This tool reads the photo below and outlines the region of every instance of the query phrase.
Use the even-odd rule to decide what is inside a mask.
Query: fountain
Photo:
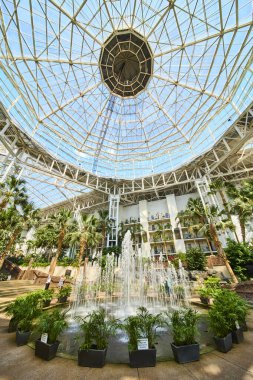
[[[73,291],[73,295],[74,301],[69,312],[69,328],[66,334],[62,338],[61,350],[72,355],[76,355],[77,347],[74,338],[78,331],[78,327],[75,316],[84,316],[99,307],[103,307],[109,313],[122,320],[129,315],[134,314],[139,306],[145,306],[150,312],[157,313],[171,310],[189,305],[190,295],[189,283],[183,267],[180,261],[178,271],[172,264],[163,261],[162,255],[157,261],[144,257],[143,250],[134,251],[131,239],[131,235],[129,231],[125,235],[122,245],[122,254],[118,257],[111,255],[103,256],[100,252],[96,261],[90,262],[86,262],[84,267],[80,269]],[[127,342],[126,337],[123,332],[120,332],[113,340],[113,353],[109,347],[107,357],[110,362],[128,362]],[[163,359],[169,357],[168,333],[161,329],[158,339],[159,343],[158,358]]]
[[[71,314],[72,319],[78,315],[83,315],[92,310],[100,306],[104,307],[107,311],[120,318],[133,314],[139,306],[144,306],[149,310],[153,312],[157,312],[188,305],[190,296],[189,285],[183,266],[179,262],[179,268],[177,271],[172,264],[163,262],[161,257],[158,261],[148,259],[142,255],[142,250],[134,251],[129,230],[126,234],[122,244],[122,253],[118,259],[113,255],[109,255],[105,257],[98,255],[98,261],[86,263],[85,270],[79,273],[74,290],[74,296],[75,300],[72,305]]]

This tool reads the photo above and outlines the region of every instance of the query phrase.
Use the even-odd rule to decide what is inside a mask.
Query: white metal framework
[[[0,5],[0,158],[1,181],[13,171],[26,178],[31,196],[39,207],[48,206],[49,213],[60,205],[82,209],[104,206],[111,195],[120,195],[121,204],[130,204],[142,199],[159,199],[170,192],[183,193],[195,189],[195,181],[207,175],[211,178],[222,177],[231,180],[251,176],[253,172],[252,147],[249,143],[253,137],[253,57],[252,46],[253,38],[252,5],[251,0],[124,0],[19,0],[1,0]],[[140,92],[126,95],[125,90],[133,79],[145,71],[150,76]],[[101,71],[103,53],[109,66],[109,76],[115,75],[119,87],[110,89]],[[108,47],[113,38],[119,35],[116,45]],[[149,55],[152,56],[152,65],[148,67]],[[134,41],[134,36],[141,36],[138,43]],[[122,83],[125,87],[120,94]],[[149,51],[145,53],[145,45]]]
[[[110,195],[109,198],[109,219],[111,223],[111,226],[109,234],[107,236],[107,247],[113,246],[117,246],[118,244],[118,236],[119,216],[119,208],[120,196],[118,195]]]
[[[76,164],[86,172],[96,172],[100,177],[134,179],[174,170],[211,148],[222,135],[253,100],[252,71],[252,4],[251,0],[111,0],[38,0],[28,1],[1,0],[0,5],[0,98],[9,115],[20,129],[33,138],[58,159],[71,164]],[[124,98],[116,96],[113,110],[108,117],[107,111],[111,96],[111,92],[101,76],[99,58],[109,36],[120,30],[135,30],[150,45],[153,57],[153,68],[151,77],[145,90],[133,97]]]

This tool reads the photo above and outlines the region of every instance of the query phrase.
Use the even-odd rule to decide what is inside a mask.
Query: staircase
[[[33,291],[45,288],[41,285],[33,285],[34,281],[32,280],[11,280],[9,281],[1,281],[0,284],[0,313],[4,313],[3,312],[5,308],[8,304],[9,303],[14,300],[19,296],[24,295],[32,291]]]

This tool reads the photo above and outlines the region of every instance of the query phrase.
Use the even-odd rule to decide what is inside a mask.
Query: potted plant
[[[197,312],[189,308],[188,309],[176,310],[172,314],[171,320],[172,324],[173,343],[172,341],[171,345],[172,349],[175,360],[179,363],[186,363],[199,360],[199,345],[196,341],[197,326],[196,328],[198,317]]]
[[[245,320],[247,312],[247,305],[245,301],[239,296],[232,291],[226,289],[222,289],[219,293],[217,293],[214,299],[213,305],[209,311],[210,326],[213,331],[215,335],[214,339],[217,349],[222,352],[228,352],[232,347],[232,341],[237,344],[243,340],[243,330],[240,326]]]
[[[68,325],[66,321],[66,312],[63,312],[58,309],[56,309],[51,312],[46,312],[42,313],[38,320],[36,324],[36,330],[41,334],[43,334],[40,339],[37,339],[35,343],[35,355],[45,360],[49,360],[53,359],[56,355],[58,348],[60,342],[57,339],[58,337]]]
[[[198,289],[199,293],[200,299],[202,303],[207,305],[211,303],[210,302],[211,298],[214,298],[217,292],[221,289],[220,280],[219,278],[215,277],[210,277],[206,279],[205,278],[203,286]]]
[[[157,327],[162,326],[164,323],[162,316],[159,314],[154,315],[148,312],[148,310],[144,307],[139,307],[138,310],[137,315],[126,318],[124,322],[121,326],[126,332],[128,336],[129,340],[128,349],[129,347],[129,353],[130,367],[135,368],[150,367],[154,367],[156,364],[156,354],[155,343],[156,331]]]
[[[89,314],[85,318],[79,317],[75,318],[79,321],[81,333],[77,338],[81,343],[79,347],[78,354],[78,365],[81,366],[96,368],[102,368],[105,364],[106,355],[108,344],[109,338],[114,335],[118,326],[118,323],[116,319],[112,317],[106,315],[105,309],[101,308],[100,309]]]
[[[16,335],[16,342],[17,346],[21,346],[27,344],[28,341],[31,334],[32,326],[32,320],[27,317],[21,320],[20,320],[17,326]]]
[[[17,297],[15,301],[9,304],[5,309],[5,313],[9,316],[12,316],[9,323],[8,332],[12,332],[16,331],[20,322],[24,323],[24,315],[26,319],[31,321],[39,315],[41,311],[41,302],[40,304],[41,296],[41,291],[36,291],[24,296]]]
[[[214,334],[214,340],[217,350],[225,353],[231,350],[232,346],[232,342],[231,325],[229,320],[226,314],[227,310],[226,300],[223,300],[222,293],[221,293],[215,297],[213,304],[208,312],[209,317],[210,327]]]
[[[46,289],[48,290],[43,290],[41,293],[41,297],[42,305],[43,307],[47,307],[51,305],[50,304],[54,294],[54,289]]]
[[[67,286],[63,286],[60,290],[59,288],[58,296],[58,300],[60,303],[64,303],[67,302],[67,298],[70,296],[72,288],[70,285],[65,285]]]

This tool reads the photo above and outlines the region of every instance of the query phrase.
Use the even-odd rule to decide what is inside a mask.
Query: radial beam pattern
[[[32,0],[10,1],[2,0],[0,11],[0,99],[10,115],[21,128],[57,157],[98,175],[119,178],[135,178],[168,171],[179,167],[210,148],[249,104],[253,100],[252,29],[252,0],[170,0],[84,0]],[[124,87],[122,93],[112,90],[101,73],[99,60],[108,40],[122,30],[133,31],[150,49],[152,60],[145,57],[140,61],[137,54],[129,48],[128,52],[117,56],[112,69],[119,82],[123,82],[125,87],[136,78],[140,69],[140,62],[152,62],[146,66],[149,77],[140,92],[126,93]]]

